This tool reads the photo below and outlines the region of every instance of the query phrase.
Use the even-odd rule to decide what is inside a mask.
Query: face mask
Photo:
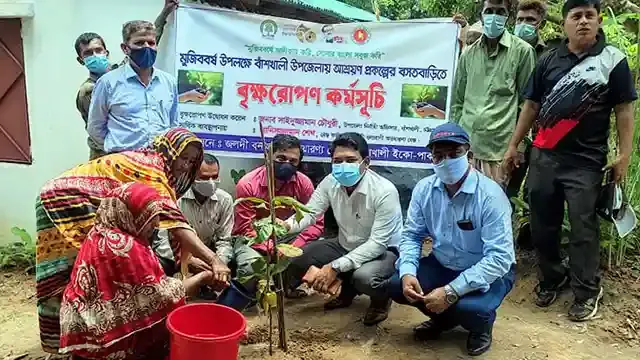
[[[533,41],[537,36],[537,28],[529,24],[524,23],[520,23],[515,26],[514,35],[515,35],[528,42]]]
[[[85,67],[93,74],[101,75],[107,72],[109,65],[107,55],[103,54],[98,55],[93,55],[85,57],[84,60]]]
[[[332,174],[337,181],[342,185],[346,187],[350,187],[355,185],[361,178],[363,174],[360,171],[360,163],[348,163],[344,162],[337,164],[332,164]]]
[[[212,197],[216,190],[216,184],[214,180],[195,180],[192,186],[192,190],[200,195],[207,198]]]
[[[281,181],[289,181],[294,175],[297,171],[297,168],[293,165],[287,162],[274,162],[274,172],[275,178]]]
[[[494,14],[482,14],[483,22],[483,33],[489,38],[493,39],[498,37],[503,34],[507,18],[506,16]]]
[[[130,52],[129,57],[138,67],[144,69],[151,68],[154,64],[156,59],[157,53],[155,49],[148,47],[144,47],[135,49],[130,48]]]
[[[443,160],[439,163],[434,165],[434,170],[437,177],[444,183],[450,185],[454,184],[461,180],[470,165],[466,154],[457,158],[453,159],[448,158]]]

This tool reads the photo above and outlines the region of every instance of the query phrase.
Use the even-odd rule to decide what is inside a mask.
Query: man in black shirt
[[[535,119],[539,130],[534,140],[529,173],[529,195],[532,239],[540,255],[541,280],[536,291],[536,305],[547,307],[556,300],[558,292],[569,279],[562,265],[559,245],[564,212],[564,202],[568,202],[568,212],[571,229],[569,249],[570,281],[576,299],[569,311],[569,319],[582,322],[595,316],[603,292],[598,274],[599,260],[599,233],[596,204],[603,177],[603,168],[610,167],[617,183],[626,177],[632,151],[634,113],[632,103],[637,97],[628,63],[623,53],[615,47],[606,44],[604,34],[600,29],[600,0],[568,0],[563,6],[564,28],[568,39],[557,48],[549,51],[540,58],[525,90],[525,102],[516,129],[504,158],[504,165],[511,169],[518,165],[516,147],[528,132]],[[610,115],[613,110],[615,114],[619,142],[617,158],[607,166],[607,159]]]

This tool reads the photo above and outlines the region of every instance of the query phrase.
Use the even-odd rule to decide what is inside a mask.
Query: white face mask
[[[214,195],[217,187],[217,184],[215,180],[195,180],[192,186],[192,190],[198,194],[204,197],[208,198]]]

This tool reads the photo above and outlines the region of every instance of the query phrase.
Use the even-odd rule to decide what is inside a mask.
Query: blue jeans
[[[456,303],[444,312],[440,314],[431,313],[422,302],[410,304],[403,294],[402,282],[397,272],[390,280],[389,289],[392,299],[397,303],[416,307],[433,320],[452,327],[459,325],[471,332],[480,332],[491,331],[496,315],[496,310],[512,288],[514,281],[514,267],[506,275],[494,281],[487,292],[474,291],[464,296]],[[440,264],[434,255],[430,253],[429,257],[420,258],[417,277],[424,294],[450,283],[462,272],[449,269]]]

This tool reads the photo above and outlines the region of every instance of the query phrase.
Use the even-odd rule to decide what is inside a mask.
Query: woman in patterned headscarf
[[[71,275],[71,279],[64,292],[60,311],[61,339],[60,352],[91,359],[163,359],[168,351],[168,334],[164,321],[170,312],[185,302],[185,294],[195,292],[203,282],[213,279],[213,272],[205,271],[183,281],[166,276],[150,245],[154,230],[159,226],[160,218],[171,200],[161,195],[152,187],[139,183],[128,183],[111,192],[102,202],[98,209],[94,226],[85,239],[77,256]]]
[[[175,128],[156,138],[151,149],[111,154],[78,166],[69,170],[45,184],[36,203],[37,227],[38,235],[36,259],[37,301],[42,347],[46,352],[58,353],[60,338],[60,326],[59,311],[62,294],[68,282],[76,256],[89,231],[94,226],[97,209],[101,202],[112,190],[130,182],[138,182],[152,186],[164,199],[162,211],[159,215],[159,228],[170,230],[174,254],[179,262],[181,248],[210,265],[217,280],[225,282],[230,271],[210,249],[203,244],[188,224],[176,204],[176,200],[188,190],[195,178],[203,157],[202,143],[194,134],[185,129]]]

